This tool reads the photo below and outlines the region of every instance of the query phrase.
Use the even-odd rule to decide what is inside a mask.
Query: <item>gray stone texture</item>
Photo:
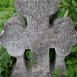
[[[69,54],[70,54],[72,46],[76,44],[77,43],[76,36],[76,31],[74,30],[73,23],[71,19],[67,17],[67,18],[56,19],[51,27],[49,27],[49,17],[55,13],[56,13],[59,7],[58,8],[60,1],[58,0],[16,0],[16,6],[17,12],[18,12],[20,16],[16,16],[11,18],[5,25],[4,31],[5,31],[4,35],[0,36],[0,42],[6,49],[7,47],[8,53],[12,56],[13,56],[17,58],[17,61],[12,73],[11,77],[51,77],[49,76],[50,74],[48,73],[53,72],[49,70],[49,49],[51,48],[55,48],[56,52],[56,56],[55,67],[54,69],[59,68],[61,68],[62,72],[62,75],[65,75],[66,70],[67,70],[65,65],[64,58]],[[23,57],[25,49],[31,49],[31,50],[33,53],[33,57],[34,59],[37,63],[32,67],[30,71],[26,68],[25,64],[24,57]],[[25,16],[27,19],[27,26],[25,20]]]

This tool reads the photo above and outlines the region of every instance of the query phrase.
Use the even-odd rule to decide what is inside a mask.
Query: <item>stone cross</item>
[[[57,67],[61,68],[62,72],[62,75],[64,75],[66,70],[66,67],[64,61],[65,56],[66,56],[71,52],[70,48],[71,50],[72,45],[76,44],[77,40],[76,39],[76,32],[73,27],[73,24],[70,18],[64,18],[55,20],[53,26],[51,27],[47,26],[49,25],[49,17],[55,13],[57,12],[59,3],[60,3],[59,0],[26,0],[16,0],[16,7],[17,11],[20,15],[21,16],[17,16],[10,19],[5,25],[4,31],[5,31],[4,35],[0,37],[0,42],[6,49],[7,47],[8,53],[12,56],[13,56],[17,58],[17,61],[12,73],[11,77],[49,77],[49,49],[51,48],[55,48],[56,52],[56,56],[55,67],[54,69],[59,68]],[[37,64],[34,65],[31,70],[31,73],[29,73],[27,68],[26,68],[23,55],[24,55],[25,48],[26,49],[31,49],[32,53],[33,51],[33,56],[35,60],[36,62],[37,60]],[[24,18],[25,16],[27,19],[27,26]]]

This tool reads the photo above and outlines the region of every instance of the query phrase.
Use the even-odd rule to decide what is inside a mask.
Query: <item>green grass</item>
[[[4,26],[4,25],[9,18],[11,18],[11,17],[16,15],[16,12],[14,4],[15,1],[13,0],[0,0],[0,32],[3,30]],[[9,77],[9,76],[11,72],[11,70],[14,65],[16,59],[12,57],[8,54],[6,49],[1,46],[0,47],[0,77]]]
[[[74,26],[77,31],[77,0],[61,0],[60,8],[58,12],[58,18],[64,17],[64,18],[68,16],[73,20],[75,26]]]
[[[65,59],[66,65],[68,69],[67,73],[67,77],[77,77],[77,45],[76,45],[74,46],[73,46],[71,51],[72,51]]]
[[[57,15],[58,18],[64,17],[64,18],[68,16],[71,18],[74,23],[74,27],[77,31],[77,0],[61,0],[60,8]],[[68,69],[67,73],[67,77],[77,77],[77,45],[76,45],[72,47],[71,54],[68,55],[65,59],[66,64]],[[71,39],[71,41],[72,41],[72,40]]]
[[[16,58],[11,57],[7,52],[7,50],[1,46],[0,47],[0,77],[9,77],[11,73],[12,68],[14,65],[16,61]]]
[[[57,18],[60,18],[64,17],[64,18],[68,16],[71,18],[74,23],[74,27],[77,31],[77,0],[61,0],[60,8],[57,15]],[[68,55],[65,59],[66,64],[68,69],[67,73],[67,77],[77,77],[77,45],[76,45],[72,47],[71,54]],[[57,77],[59,77],[58,75]],[[72,41],[72,40],[71,39],[71,41]]]
[[[11,17],[16,15],[16,12],[14,4],[15,0],[0,0],[0,32],[3,30],[5,22],[10,18],[11,18]]]

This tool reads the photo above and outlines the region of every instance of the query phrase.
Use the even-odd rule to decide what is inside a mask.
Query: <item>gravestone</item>
[[[49,49],[51,48],[55,48],[56,52],[56,56],[55,67],[54,69],[59,68],[61,68],[62,74],[63,75],[65,75],[66,67],[64,61],[65,56],[67,56],[71,51],[71,47],[77,43],[76,36],[76,32],[73,27],[73,23],[71,19],[67,17],[67,18],[56,19],[54,22],[53,26],[51,27],[47,26],[49,25],[49,17],[55,13],[57,12],[59,4],[60,3],[59,0],[26,0],[16,0],[16,6],[17,12],[18,12],[20,16],[12,17],[5,25],[4,32],[5,30],[4,36],[3,34],[0,38],[0,43],[6,48],[7,48],[9,54],[12,56],[17,58],[17,61],[12,73],[11,77],[50,77],[50,74],[48,73],[53,72],[49,70]],[[37,63],[32,67],[31,71],[28,71],[27,67],[24,65],[26,65],[24,59],[24,53],[25,49],[31,49],[31,50],[33,53],[33,57],[34,59]],[[25,19],[23,18],[27,18],[27,26],[25,20]]]

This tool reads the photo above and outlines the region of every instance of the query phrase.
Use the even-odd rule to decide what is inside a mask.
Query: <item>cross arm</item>
[[[0,41],[3,47],[5,47],[10,55],[15,57],[16,56],[22,55],[24,53],[25,47],[24,48],[25,44],[24,46],[25,41],[24,43],[25,36],[24,38],[25,34],[25,27],[24,29],[25,25],[26,27],[24,19],[19,16],[14,16],[16,17],[13,17],[7,21],[4,27],[4,36],[3,34],[0,38]],[[20,52],[21,52],[21,53],[20,54]]]

